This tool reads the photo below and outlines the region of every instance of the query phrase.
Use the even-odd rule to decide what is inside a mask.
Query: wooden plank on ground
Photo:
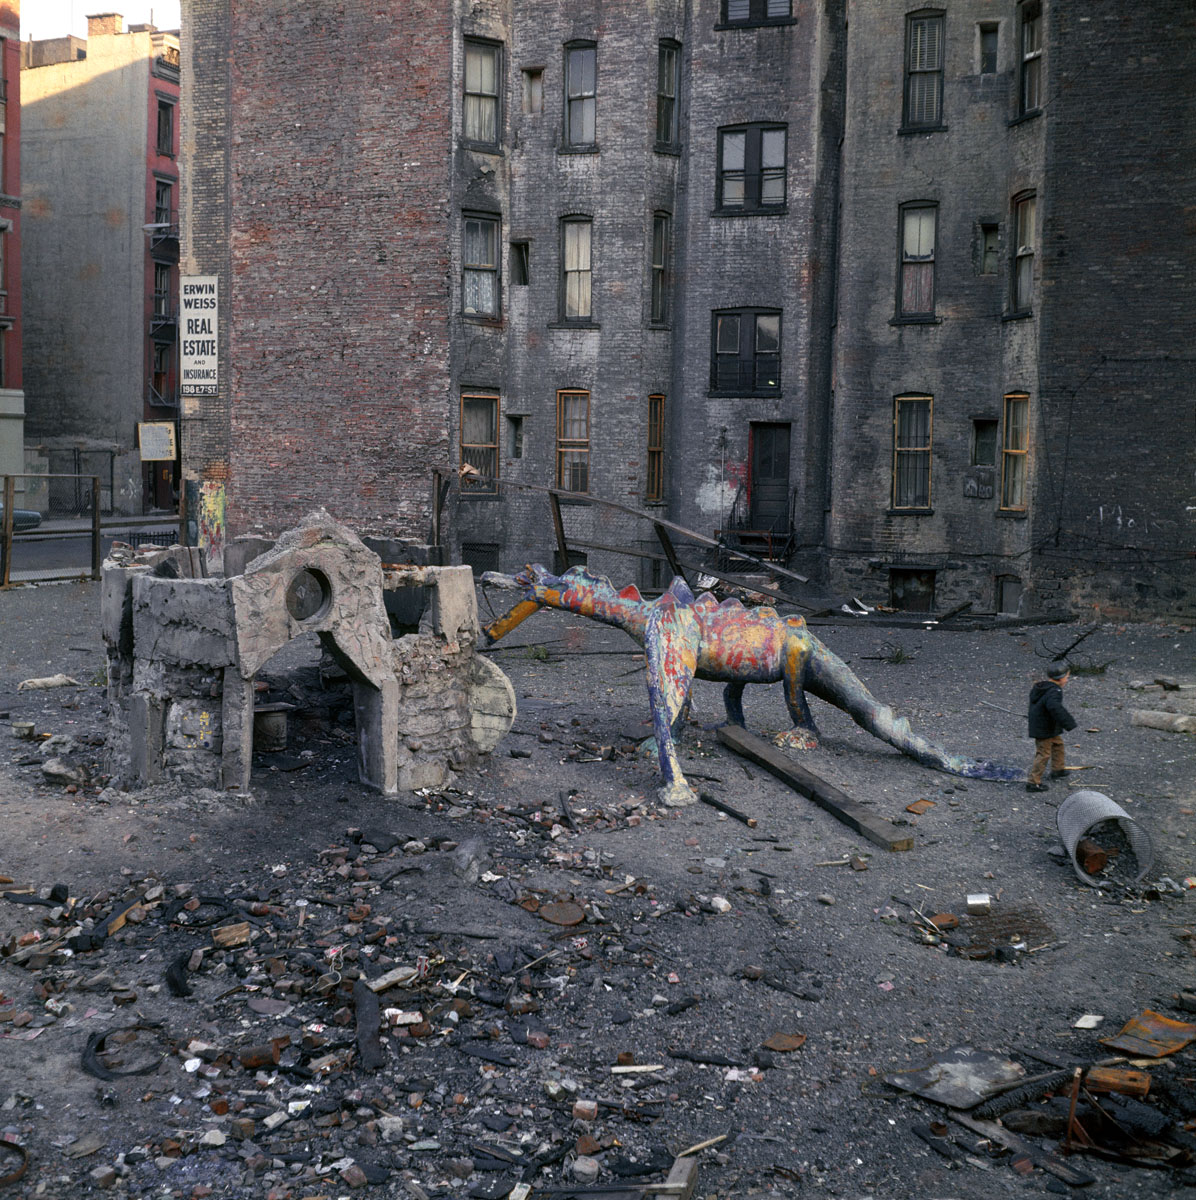
[[[668,1197],[672,1200],[690,1200],[696,1187],[698,1176],[698,1164],[695,1156],[683,1156],[675,1159],[664,1185],[654,1189],[650,1184],[645,1189],[646,1200],[653,1197],[663,1200]]]
[[[782,751],[738,726],[726,725],[718,728],[718,738],[724,745],[761,766],[790,787],[809,798],[840,821],[875,844],[892,851],[907,851],[913,848],[913,836],[898,829],[890,822],[873,814],[836,787],[827,783],[816,775],[792,762]]]

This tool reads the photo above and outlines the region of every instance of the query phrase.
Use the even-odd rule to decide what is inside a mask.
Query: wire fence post
[[[7,474],[3,479],[3,513],[0,522],[0,587],[7,588],[9,585],[14,514],[15,481],[13,476]]]
[[[101,513],[100,509],[101,495],[100,477],[96,475],[91,477],[92,535],[92,548],[91,561],[92,571],[91,578],[96,581],[100,580],[101,554]]]

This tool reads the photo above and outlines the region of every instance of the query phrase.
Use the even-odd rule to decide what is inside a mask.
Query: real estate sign
[[[181,340],[181,396],[214,396],[218,394],[217,336],[218,322],[218,276],[182,276],[181,281],[180,312]]]

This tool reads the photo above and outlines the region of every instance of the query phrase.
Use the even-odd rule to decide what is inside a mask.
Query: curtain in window
[[[565,292],[565,319],[587,319],[591,314],[591,281],[590,260],[591,224],[584,221],[570,221],[564,225]]]
[[[497,143],[497,51],[492,47],[467,47],[465,57],[464,134],[466,138],[485,143]]]
[[[935,210],[931,208],[905,209],[903,216],[903,269],[901,309],[904,314],[933,312],[933,282],[935,230]]]
[[[497,300],[496,226],[492,220],[466,220],[464,230],[464,312],[474,314],[497,315]]]

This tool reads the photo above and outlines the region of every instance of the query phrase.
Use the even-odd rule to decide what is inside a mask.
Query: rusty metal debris
[[[17,1182],[23,1177],[27,1169],[29,1160],[27,1150],[18,1143],[0,1139],[0,1152],[15,1155],[19,1160],[16,1166],[0,1177],[0,1188]]]
[[[1101,1040],[1102,1044],[1132,1056],[1156,1058],[1174,1054],[1196,1039],[1196,1024],[1178,1021],[1148,1009],[1130,1019],[1118,1034]]]

